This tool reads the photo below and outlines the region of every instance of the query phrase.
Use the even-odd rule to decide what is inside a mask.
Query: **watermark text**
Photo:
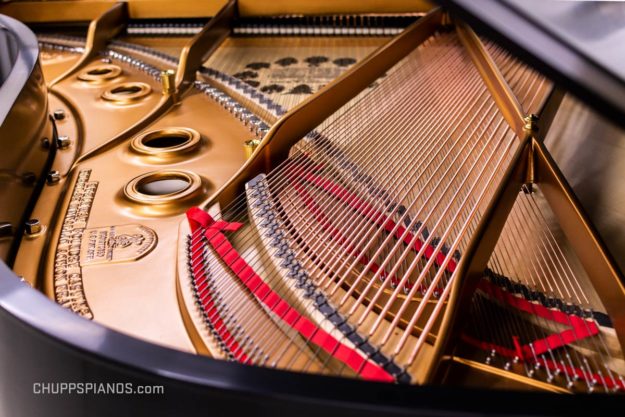
[[[164,395],[164,386],[160,385],[140,385],[129,382],[103,383],[96,382],[35,382],[33,385],[33,394],[38,395]]]

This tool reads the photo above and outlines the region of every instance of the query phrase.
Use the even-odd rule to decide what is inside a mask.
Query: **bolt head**
[[[59,182],[61,178],[59,171],[55,170],[48,172],[46,179],[48,184],[55,184]]]
[[[14,233],[12,224],[8,222],[0,222],[0,238],[13,236],[13,232]]]
[[[36,183],[37,177],[35,173],[31,172],[26,172],[22,174],[22,180],[23,184],[28,185],[32,185]]]
[[[71,144],[71,141],[68,136],[59,136],[57,139],[57,147],[60,149],[64,149],[68,148]]]
[[[53,116],[55,120],[61,120],[65,119],[66,115],[64,110],[60,109],[58,109],[53,112]]]
[[[25,234],[30,236],[35,235],[41,232],[42,230],[42,226],[38,219],[31,219],[25,222]]]

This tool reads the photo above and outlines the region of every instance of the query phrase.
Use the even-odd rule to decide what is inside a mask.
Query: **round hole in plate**
[[[157,171],[144,174],[134,179],[127,184],[124,189],[124,193],[126,197],[135,202],[145,204],[161,204],[178,202],[197,195],[201,190],[202,181],[199,175],[188,171],[168,170]]]
[[[172,177],[170,178],[161,178],[148,181],[144,181],[137,184],[137,190],[139,193],[151,196],[161,196],[174,194],[183,192],[185,190],[190,186],[190,182],[186,179]]]
[[[112,94],[119,95],[132,95],[137,93],[141,91],[142,90],[140,86],[136,85],[123,85],[110,90]]]
[[[95,68],[95,69],[87,71],[87,74],[92,75],[105,75],[111,73],[111,69],[109,68]]]
[[[136,151],[143,154],[161,156],[171,156],[183,153],[196,148],[199,146],[201,137],[199,133],[193,129],[178,127],[174,127],[150,131],[142,134],[134,138],[131,143],[131,148]]]
[[[112,64],[102,64],[104,65],[99,65],[88,68],[83,71],[78,75],[78,79],[88,82],[102,82],[110,80],[116,78],[123,72],[119,66]]]
[[[186,135],[166,134],[167,135],[158,136],[150,138],[146,138],[143,142],[144,145],[148,147],[160,149],[182,146],[181,145],[185,144],[189,140]]]
[[[139,82],[128,82],[116,86],[109,89],[103,93],[102,98],[108,101],[114,102],[118,104],[128,104],[141,99],[151,93],[151,87],[147,84]]]

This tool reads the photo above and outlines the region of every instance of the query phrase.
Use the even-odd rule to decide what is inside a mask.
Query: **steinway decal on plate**
[[[132,224],[133,225],[113,226],[89,229],[86,229],[83,236],[81,251],[81,265],[84,266],[95,264],[123,262],[136,260],[142,257],[153,249],[157,240],[155,232],[145,226]]]
[[[150,229],[141,225],[133,225],[111,226],[99,228],[86,228],[98,185],[97,181],[89,181],[91,170],[83,170],[79,172],[62,226],[55,256],[54,273],[55,298],[58,303],[87,318],[92,319],[93,315],[85,297],[82,279],[82,267],[90,265],[111,262],[120,262],[137,260],[152,250],[156,243],[156,234]]]

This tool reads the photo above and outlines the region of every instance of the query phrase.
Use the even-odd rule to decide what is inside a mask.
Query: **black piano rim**
[[[235,415],[245,414],[250,407],[259,406],[257,415],[270,415],[286,407],[297,411],[299,415],[349,415],[356,412],[360,415],[439,415],[572,415],[592,407],[594,411],[607,410],[614,406],[625,404],[622,395],[610,396],[602,394],[582,395],[566,395],[535,392],[495,391],[439,386],[413,386],[369,382],[353,379],[304,374],[221,361],[160,346],[123,334],[81,317],[58,305],[25,283],[2,264],[0,270],[0,367],[0,400],[4,389],[14,398],[24,398],[16,402],[15,411],[28,398],[48,410],[54,404],[69,401],[100,404],[104,397],[91,395],[54,397],[33,395],[31,385],[35,382],[57,382],[56,376],[70,382],[129,382],[164,385],[163,399],[171,404],[179,403],[188,415],[224,407]],[[129,403],[154,402],[153,397],[131,396],[117,396],[107,399],[107,407],[118,401],[126,407]],[[167,415],[151,409],[150,415]],[[34,357],[46,365],[37,364]],[[44,360],[57,357],[62,360]]]

